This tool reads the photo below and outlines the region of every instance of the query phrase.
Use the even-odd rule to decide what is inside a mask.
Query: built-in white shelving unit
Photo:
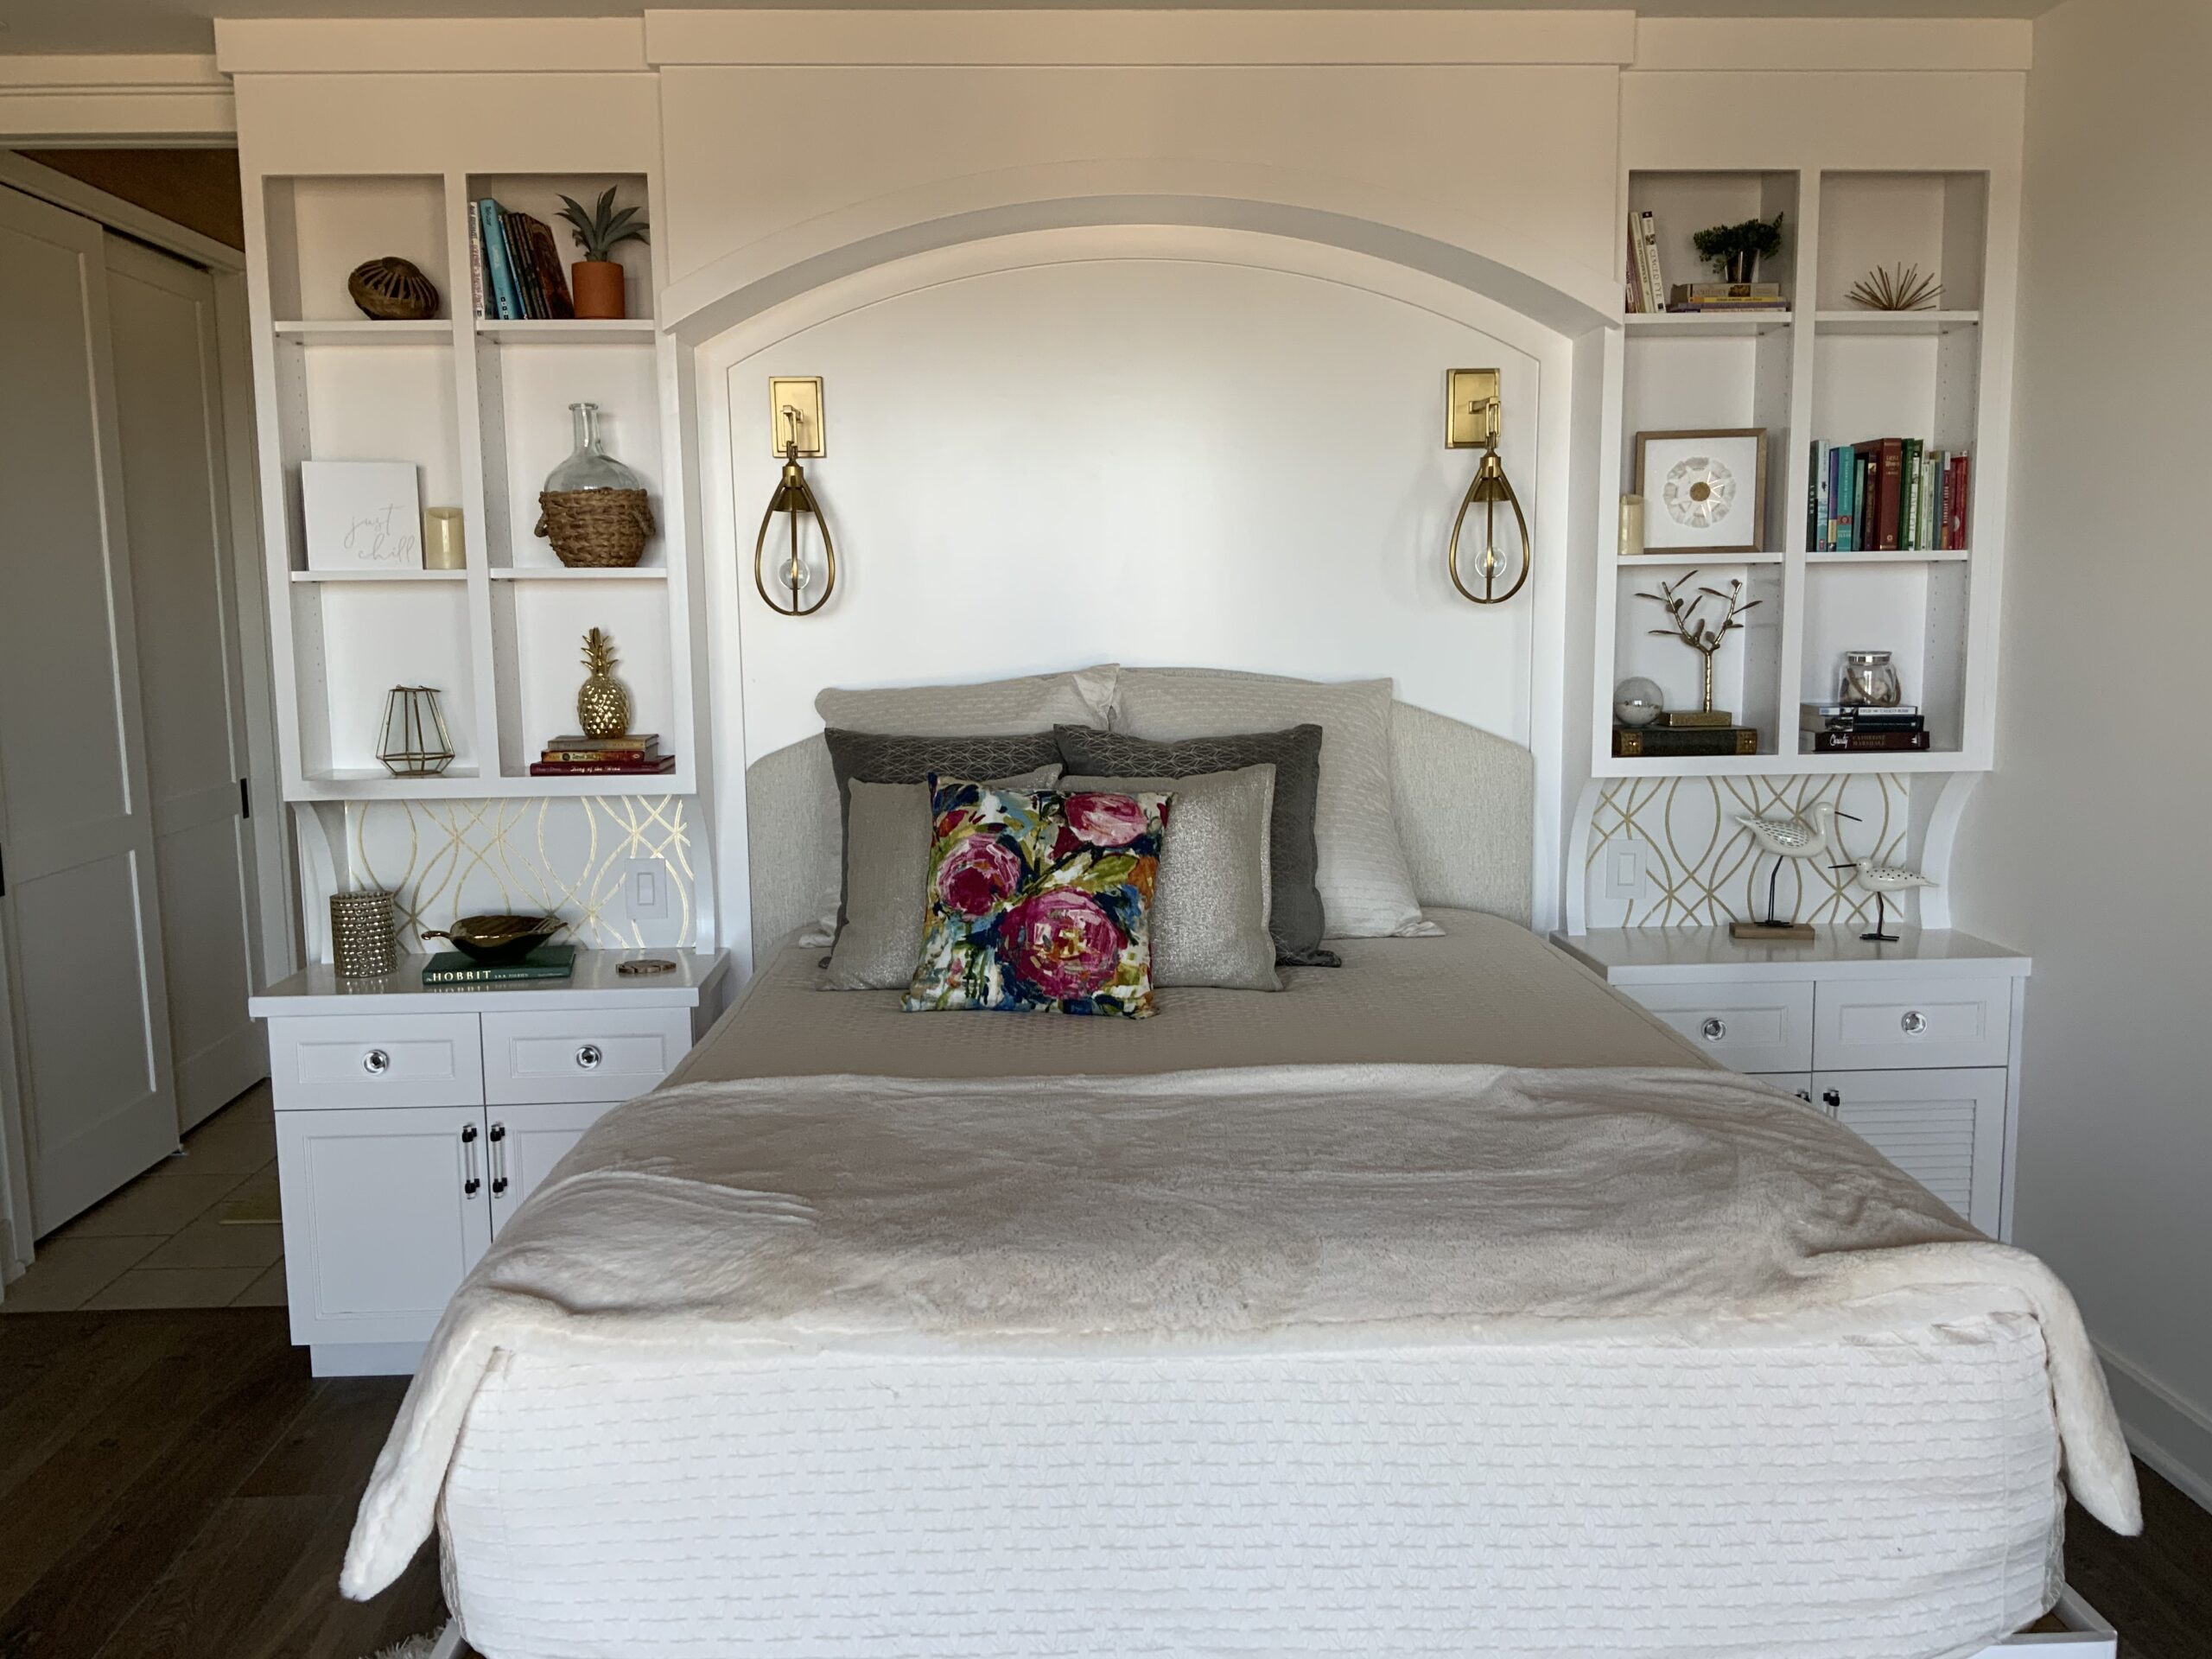
[[[1668,283],[1705,277],[1690,238],[1706,226],[1785,214],[1785,247],[1759,274],[1781,284],[1791,309],[1750,315],[1629,315],[1623,318],[1620,491],[1635,492],[1638,432],[1760,428],[1769,435],[1762,552],[1703,556],[1673,550],[1602,560],[1598,600],[1593,771],[1601,777],[1981,770],[1990,764],[1995,678],[1995,609],[2003,550],[2004,423],[1993,387],[2009,384],[2012,246],[1993,239],[1990,175],[1974,171],[1866,171],[1808,165],[1735,170],[1639,168],[1632,157],[1623,183],[1623,211],[1655,213]],[[1813,442],[1852,443],[1895,435],[1974,455],[1969,550],[1824,552],[1808,545]],[[1633,675],[1657,681],[1670,707],[1695,707],[1701,668],[1696,653],[1649,630],[1664,621],[1658,607],[1635,596],[1693,568],[1716,587],[1738,578],[1759,604],[1716,659],[1716,703],[1760,731],[1758,754],[1708,758],[1616,758],[1611,754],[1612,687]],[[1932,734],[1929,752],[1815,755],[1798,750],[1798,703],[1833,697],[1844,652],[1868,648],[1891,652],[1909,702],[1922,705]],[[1887,315],[1853,307],[1847,290],[1875,265],[1916,265],[1943,284],[1939,309]],[[1999,259],[2009,280],[1988,280]]]
[[[440,173],[263,174],[250,229],[266,280],[255,299],[264,478],[265,519],[285,795],[298,803],[467,797],[692,793],[696,785],[689,579],[677,486],[676,361],[658,326],[652,248],[632,241],[616,251],[627,275],[627,320],[505,321],[474,317],[468,249],[472,203],[485,195],[546,221],[567,250],[560,196],[589,200],[612,183],[626,204],[648,200],[645,174],[454,170]],[[423,506],[460,506],[468,549],[466,569],[347,572],[307,569],[298,468],[308,459],[404,461],[416,465]],[[597,403],[607,449],[645,479],[659,531],[635,569],[569,569],[534,531],[542,480],[571,449],[571,404]],[[531,778],[528,766],[550,738],[575,728],[582,634],[596,626],[613,637],[637,729],[659,733],[677,771],[647,777]],[[437,688],[457,757],[437,778],[393,778],[375,759],[386,693],[400,683]],[[346,274],[364,259],[390,253],[412,259],[440,289],[444,315],[425,321],[365,321],[346,294]]]

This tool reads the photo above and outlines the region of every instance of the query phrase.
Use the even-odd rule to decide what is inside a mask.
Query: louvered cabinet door
[[[1974,1224],[1994,1236],[1998,1229],[2002,1183],[2003,1137],[2008,1074],[2003,1067],[1920,1070],[1817,1071],[1814,1077],[1815,1096],[1828,1106],[1837,1119]]]

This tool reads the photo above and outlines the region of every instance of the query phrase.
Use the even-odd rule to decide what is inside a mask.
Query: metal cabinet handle
[[[1840,1091],[1832,1089],[1823,1091],[1821,1097],[1821,1103],[1832,1111],[1840,1109],[1841,1101]]]
[[[490,1127],[487,1137],[491,1144],[490,1158],[492,1172],[491,1192],[495,1196],[503,1194],[509,1186],[505,1146],[507,1133],[504,1123],[493,1122]]]
[[[391,1058],[387,1052],[380,1048],[372,1048],[363,1056],[362,1064],[364,1071],[372,1076],[382,1076],[391,1068]]]
[[[603,1058],[602,1051],[595,1045],[585,1044],[577,1050],[575,1055],[575,1063],[581,1069],[588,1070],[595,1069],[601,1064]]]
[[[1717,1042],[1726,1038],[1727,1027],[1725,1020],[1716,1016],[1709,1016],[1704,1020],[1700,1028],[1701,1036],[1709,1042]]]
[[[464,1125],[461,1132],[461,1139],[464,1147],[465,1167],[464,1196],[473,1198],[480,1190],[476,1143],[479,1131],[474,1124]]]
[[[1900,1030],[1907,1035],[1917,1035],[1923,1033],[1928,1026],[1924,1016],[1918,1009],[1906,1011],[1900,1018]]]

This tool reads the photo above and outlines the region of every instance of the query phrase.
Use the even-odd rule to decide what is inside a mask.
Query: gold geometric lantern
[[[394,687],[388,695],[377,757],[395,777],[426,777],[442,774],[454,760],[454,753],[435,689],[419,686]]]

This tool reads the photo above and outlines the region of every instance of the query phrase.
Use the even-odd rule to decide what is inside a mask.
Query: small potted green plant
[[[1724,282],[1747,283],[1757,281],[1759,262],[1781,251],[1784,214],[1778,212],[1770,222],[1754,218],[1733,226],[1717,226],[1696,232],[1692,239],[1696,251]]]
[[[612,257],[613,248],[630,238],[648,243],[647,228],[636,206],[614,211],[616,188],[611,185],[601,195],[589,211],[575,200],[563,195],[561,213],[585,257],[570,266],[575,315],[581,319],[619,320],[626,316],[624,269]]]

